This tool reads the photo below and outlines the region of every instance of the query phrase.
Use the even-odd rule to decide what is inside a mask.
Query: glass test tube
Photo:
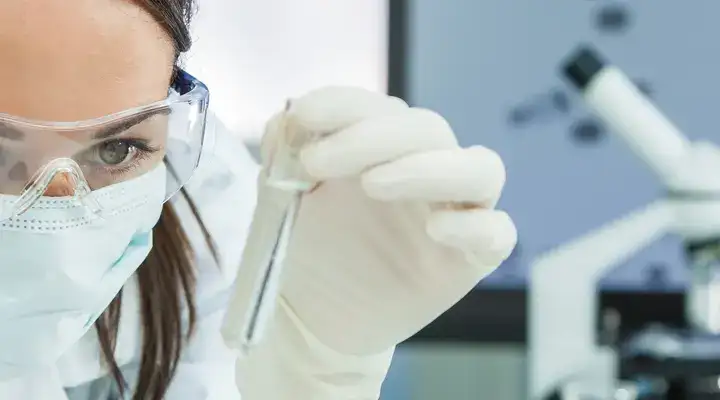
[[[281,274],[284,267],[286,254],[303,194],[313,188],[316,184],[305,171],[300,160],[300,152],[304,146],[314,140],[317,136],[302,128],[293,115],[292,102],[288,101],[280,126],[280,135],[266,167],[266,177],[264,183],[269,191],[275,191],[281,201],[271,209],[273,215],[266,215],[266,220],[254,220],[251,229],[251,234],[244,253],[240,271],[250,271],[253,280],[251,288],[247,286],[248,282],[239,282],[242,278],[239,274],[233,299],[231,300],[223,329],[224,338],[229,347],[238,349],[245,355],[263,339],[267,327],[272,319],[278,298]]]

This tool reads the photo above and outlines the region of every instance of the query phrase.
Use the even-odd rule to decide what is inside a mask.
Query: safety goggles
[[[100,203],[93,201],[93,193],[101,189],[139,177],[164,166],[166,171],[165,200],[169,199],[189,180],[198,165],[205,140],[205,128],[209,97],[208,88],[188,73],[178,70],[167,99],[96,119],[72,122],[52,122],[31,120],[0,113],[0,195],[12,198],[11,205],[0,210],[0,221],[18,216],[26,211],[42,197],[73,197],[91,207],[95,213],[102,214]]]

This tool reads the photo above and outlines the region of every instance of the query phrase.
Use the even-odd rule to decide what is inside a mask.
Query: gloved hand
[[[352,387],[365,373],[373,376],[367,393],[344,394],[341,389],[296,396],[315,399],[369,398],[376,396],[394,346],[420,330],[461,298],[509,256],[516,242],[516,229],[506,213],[494,209],[505,181],[504,165],[498,155],[485,147],[460,148],[448,123],[435,112],[408,107],[402,100],[354,88],[327,88],[313,92],[293,102],[295,119],[307,130],[327,134],[321,141],[307,146],[300,155],[305,169],[321,183],[304,197],[290,248],[283,280],[277,325],[259,353],[240,363],[240,373],[247,382],[260,381],[263,367],[288,369],[287,363],[305,364],[290,368],[299,374],[308,373],[322,385]],[[262,144],[265,160],[283,138],[279,116],[270,121]],[[273,197],[276,192],[262,187],[262,177],[257,213],[264,213],[278,203]],[[330,376],[344,373],[345,381]],[[245,398],[255,400],[254,389]]]

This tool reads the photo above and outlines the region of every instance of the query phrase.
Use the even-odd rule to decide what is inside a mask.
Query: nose
[[[55,175],[45,191],[44,195],[48,197],[59,197],[72,196],[75,191],[75,182],[68,173],[63,172]]]

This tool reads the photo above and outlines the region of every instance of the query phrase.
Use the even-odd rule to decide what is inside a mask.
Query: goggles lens
[[[0,195],[17,197],[11,214],[19,215],[41,197],[86,197],[98,190],[139,177],[154,170],[164,164],[167,175],[165,191],[165,200],[169,199],[188,181],[197,167],[205,139],[205,128],[209,97],[207,88],[186,72],[179,70],[173,85],[173,93],[165,100],[145,106],[89,121],[55,123],[23,119],[0,113]],[[7,218],[9,214],[4,210],[0,219]]]

